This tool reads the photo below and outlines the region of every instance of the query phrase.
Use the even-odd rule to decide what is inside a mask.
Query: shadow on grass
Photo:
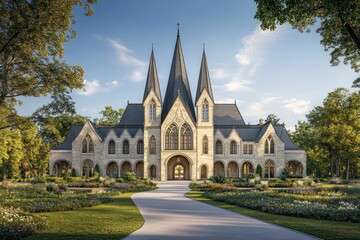
[[[139,211],[131,199],[131,193],[126,193],[114,197],[112,202],[93,207],[80,209],[72,211],[42,213],[38,213],[39,216],[45,217],[48,224],[46,229],[27,238],[29,240],[34,239],[67,239],[71,240],[92,239],[96,240],[103,239],[120,239],[125,237],[142,226],[144,221]]]

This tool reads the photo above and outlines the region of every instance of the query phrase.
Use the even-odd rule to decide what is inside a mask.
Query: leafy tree
[[[326,153],[329,160],[331,173],[340,176],[342,171],[345,176],[348,180],[351,171],[350,168],[355,167],[355,169],[360,158],[360,92],[356,92],[350,93],[349,90],[343,88],[339,88],[332,92],[329,93],[322,106],[315,107],[307,116],[309,122],[314,128],[317,136],[316,140],[322,150]],[[358,171],[357,169],[353,170],[354,173]]]
[[[279,125],[280,119],[281,118],[279,118],[274,114],[269,114],[266,119],[265,121],[268,122],[270,121],[273,125]]]
[[[325,47],[325,51],[331,50],[331,65],[337,66],[342,58],[345,64],[349,64],[357,73],[360,69],[359,60],[360,62],[360,0],[335,1],[321,0],[307,1],[309,0],[255,0],[257,7],[255,18],[261,21],[261,28],[273,30],[278,26],[288,22],[294,28],[302,32],[305,30],[309,33],[310,27],[319,21],[321,26],[316,30],[322,37],[321,44]]]
[[[80,66],[72,66],[68,64],[63,60],[64,52],[63,44],[69,41],[76,36],[76,32],[72,27],[76,20],[73,14],[73,7],[78,6],[83,7],[87,16],[94,14],[90,5],[94,3],[98,0],[78,0],[64,1],[42,0],[0,0],[0,111],[5,112],[4,119],[0,123],[0,129],[6,128],[10,126],[14,126],[24,122],[24,118],[18,118],[18,114],[14,110],[15,105],[22,103],[17,99],[19,96],[36,97],[48,95],[52,95],[59,98],[68,96],[72,89],[81,88],[83,84],[82,80],[84,72]]]
[[[21,141],[21,132],[16,129],[2,129],[0,132],[0,165],[1,163],[0,171],[2,179],[15,178],[19,177],[20,171],[20,167],[19,169],[21,159],[23,156],[23,144]]]
[[[102,118],[100,120],[101,124],[108,125],[115,125],[119,124],[120,121],[123,114],[125,110],[122,108],[118,109],[120,110],[115,110],[111,107],[113,106],[106,106],[104,107],[106,108],[98,113],[102,114]]]

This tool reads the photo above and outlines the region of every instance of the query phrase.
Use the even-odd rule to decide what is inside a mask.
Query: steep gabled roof
[[[144,122],[144,112],[143,105],[139,103],[129,103],[126,108],[120,121],[119,126],[142,126],[143,128]]]
[[[259,135],[257,136],[256,141],[257,142],[261,139],[269,127],[271,123],[270,121],[266,122],[264,125],[260,126],[259,126],[261,130],[260,131]]]
[[[195,111],[191,93],[187,75],[184,59],[181,46],[180,39],[179,30],[178,32],[177,39],[176,43],[170,72],[166,91],[165,96],[163,103],[163,106],[161,118],[162,123],[168,114],[176,99],[178,95],[182,95],[181,96],[186,106],[185,109],[189,109],[190,113],[195,120],[196,118]]]
[[[285,150],[304,150],[304,149],[300,147],[293,143],[284,125],[276,125],[278,126],[274,126],[276,132],[279,137],[285,144]]]
[[[208,70],[207,62],[205,52],[205,48],[203,51],[201,66],[200,70],[198,83],[195,101],[195,105],[196,104],[200,96],[204,90],[206,90],[210,97],[213,103],[214,101],[210,78]]]
[[[62,143],[52,148],[52,150],[71,150],[72,148],[72,143],[79,134],[81,131],[84,125],[72,125],[68,133],[68,134],[65,139]]]
[[[144,90],[143,101],[143,103],[152,89],[158,98],[160,102],[161,103],[162,103],[162,99],[160,89],[157,71],[154,54],[152,49],[151,54],[147,77],[145,88]]]
[[[214,125],[217,126],[234,126],[245,125],[245,123],[238,109],[236,104],[215,104],[214,107]]]

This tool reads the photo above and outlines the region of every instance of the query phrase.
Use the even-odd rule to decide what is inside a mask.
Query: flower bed
[[[29,214],[18,208],[8,207],[0,207],[0,240],[10,239],[14,240],[23,238],[30,235],[37,230],[44,229],[46,226],[46,222],[42,218],[35,216]]]
[[[200,185],[199,189],[205,190],[205,197],[209,198],[216,201],[220,201],[243,207],[275,214],[309,218],[342,221],[360,222],[360,200],[358,190],[340,189],[335,190],[316,188],[295,188],[282,191],[242,191],[238,190],[222,191],[220,186],[215,186],[210,189],[208,184],[202,184],[203,188]]]

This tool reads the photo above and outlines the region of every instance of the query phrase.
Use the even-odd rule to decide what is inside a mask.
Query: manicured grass
[[[214,201],[203,197],[203,192],[199,191],[191,191],[186,194],[186,196],[195,200],[209,204],[229,210],[238,213],[259,219],[268,222],[286,227],[325,239],[338,239],[355,240],[359,239],[360,233],[360,223],[330,221],[302,218],[278,215],[271,214],[259,211],[239,207],[221,202]]]
[[[109,240],[114,239],[118,240],[130,234],[142,226],[144,221],[139,211],[130,198],[133,193],[126,193],[113,197],[114,201],[104,204],[98,206],[71,211],[42,213],[38,213],[37,215],[45,217],[49,226],[44,231],[35,234],[25,239],[41,239],[58,239],[79,240],[83,239],[89,240],[93,239],[95,240],[104,239]]]

